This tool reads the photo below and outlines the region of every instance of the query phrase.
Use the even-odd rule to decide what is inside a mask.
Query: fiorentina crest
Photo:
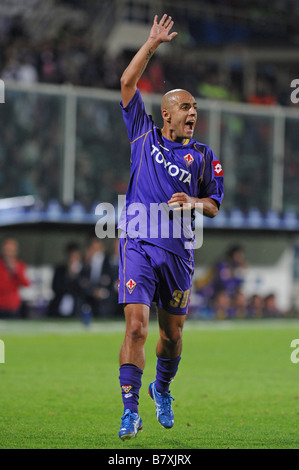
[[[130,279],[126,284],[126,286],[130,294],[132,294],[133,291],[137,284],[136,283],[133,279]]]
[[[190,154],[188,154],[184,156],[184,159],[186,163],[187,167],[189,167],[194,160],[194,157]]]

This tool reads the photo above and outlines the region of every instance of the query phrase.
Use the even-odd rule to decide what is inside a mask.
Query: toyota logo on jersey
[[[223,171],[222,166],[218,160],[216,160],[211,163],[213,163],[214,173],[215,171],[215,176],[223,176]]]

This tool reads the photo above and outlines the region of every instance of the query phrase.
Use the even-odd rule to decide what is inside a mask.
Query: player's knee
[[[182,328],[176,328],[172,329],[169,331],[163,331],[161,335],[161,338],[164,343],[173,348],[173,347],[177,347],[182,341]]]
[[[145,342],[147,336],[147,332],[148,330],[147,325],[143,322],[139,320],[135,320],[130,322],[130,323],[127,327],[127,335],[131,342],[135,343],[140,342]]]
[[[125,308],[126,318],[126,335],[128,339],[131,343],[143,342],[144,343],[146,339],[148,331],[149,308],[143,305],[128,304]]]

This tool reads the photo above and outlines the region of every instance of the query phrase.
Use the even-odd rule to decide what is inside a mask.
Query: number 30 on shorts
[[[184,291],[179,290],[175,290],[172,295],[173,298],[172,299],[170,302],[170,306],[176,308],[184,308],[187,306],[190,290],[189,288],[188,290]]]

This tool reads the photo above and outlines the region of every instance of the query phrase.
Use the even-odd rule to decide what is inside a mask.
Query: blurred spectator
[[[37,82],[39,79],[37,71],[33,64],[33,60],[31,59],[29,55],[25,55],[20,64],[17,71],[16,78],[17,81],[27,84],[31,84]]]
[[[264,300],[260,295],[256,294],[252,295],[248,302],[248,316],[251,318],[262,318],[264,314]]]
[[[14,57],[9,57],[3,66],[1,76],[4,81],[12,81],[17,79],[18,72],[19,66],[18,62],[16,61]]]
[[[245,295],[242,291],[236,291],[231,300],[232,317],[236,318],[246,318],[248,315],[247,299]]]
[[[123,306],[118,303],[118,299],[119,269],[119,239],[115,238],[113,242],[111,253],[109,257],[110,263],[112,280],[111,287],[110,306],[111,304],[111,316],[119,317],[123,315]]]
[[[200,97],[203,98],[219,100],[231,100],[229,92],[227,88],[221,81],[218,72],[212,69],[207,72],[206,76],[203,81],[199,83],[197,90]]]
[[[244,280],[245,271],[247,266],[245,259],[245,252],[241,245],[232,245],[227,250],[222,258],[211,267],[203,278],[194,281],[194,289],[195,293],[194,297],[198,305],[198,309],[204,311],[207,316],[215,315],[218,318],[226,318],[233,315],[246,316],[246,300],[242,293],[242,287]],[[193,305],[191,309],[196,310],[196,306]]]
[[[195,279],[193,283],[193,291],[191,299],[190,309],[190,313],[196,316],[208,318],[213,316],[212,303],[211,301],[213,297],[214,293],[213,278],[214,280],[214,269],[212,266],[208,271],[203,278]]]
[[[248,97],[248,101],[250,104],[261,105],[276,105],[277,103],[277,99],[274,93],[270,83],[268,82],[266,78],[258,78],[256,84],[256,89],[255,94],[253,94]]]
[[[60,77],[57,64],[55,60],[54,53],[51,47],[45,47],[40,55],[40,81],[48,83],[60,83]]]
[[[277,317],[282,316],[282,312],[277,305],[276,301],[276,297],[274,293],[271,293],[265,297],[264,300],[264,316],[267,317]]]
[[[155,57],[154,59],[150,64],[148,71],[152,84],[154,93],[164,93],[167,91],[165,87],[165,80],[164,71],[162,65]]]
[[[104,243],[96,237],[93,237],[88,245],[85,256],[83,268],[80,275],[80,286],[82,289],[84,296],[83,303],[85,312],[89,307],[93,317],[110,317],[112,313],[111,297],[112,285],[112,271],[109,256],[105,251]]]
[[[138,87],[141,93],[144,94],[148,94],[153,93],[154,89],[148,73],[145,72],[138,82]]]
[[[216,319],[220,319],[221,320],[229,318],[232,314],[231,307],[231,299],[227,292],[224,290],[222,290],[217,292],[213,300],[213,314]]]
[[[49,316],[58,316],[65,317],[78,316],[80,315],[82,300],[82,295],[79,283],[79,278],[82,267],[82,256],[79,245],[75,243],[69,243],[65,249],[66,260],[63,264],[56,266],[52,283],[52,288],[54,292],[54,297],[49,304],[48,313]]]
[[[214,270],[214,278],[213,283],[214,287],[214,291],[217,295],[217,292],[225,290],[231,298],[240,290],[244,281],[244,276],[247,265],[245,261],[245,253],[243,248],[239,245],[234,245],[229,247],[224,256],[221,260],[216,263]]]
[[[18,258],[19,244],[14,238],[7,238],[3,241],[1,249],[2,251],[0,261],[0,318],[16,318],[21,316],[22,300],[19,291],[20,288],[30,286],[31,283],[26,274],[26,264]]]

